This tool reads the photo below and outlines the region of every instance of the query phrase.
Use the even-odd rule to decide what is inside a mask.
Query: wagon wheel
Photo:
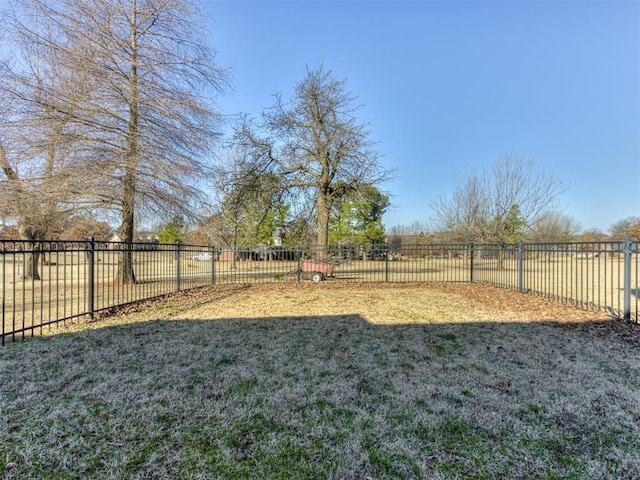
[[[311,277],[312,281],[315,282],[319,282],[323,280],[324,279],[324,275],[322,273],[318,272],[314,272]]]

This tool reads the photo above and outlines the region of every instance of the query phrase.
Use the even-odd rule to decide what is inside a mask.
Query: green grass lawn
[[[323,289],[319,288],[243,289],[198,307],[156,309],[0,348],[0,479],[79,478],[299,478],[372,479],[395,478],[550,478],[601,479],[640,478],[640,346],[549,323],[523,320],[506,308],[497,312],[454,293],[444,293],[424,287],[358,289],[354,287]]]

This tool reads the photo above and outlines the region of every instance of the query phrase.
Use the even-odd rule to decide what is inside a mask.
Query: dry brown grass
[[[640,345],[631,332],[639,328],[538,298],[480,285],[344,285],[326,283],[283,286],[226,286],[205,288],[127,308],[119,314],[62,334],[9,345],[0,351],[0,476],[11,478],[640,478]],[[603,336],[605,325],[616,325],[617,336]]]
[[[51,320],[81,316],[88,311],[88,289],[85,279],[88,267],[84,250],[56,257],[54,264],[41,267],[42,280],[36,282],[20,280],[20,275],[23,264],[7,264],[4,271],[3,298],[3,316],[7,333],[40,325]],[[602,257],[587,259],[565,258],[551,262],[527,263],[523,276],[523,289],[583,307],[598,307],[622,315],[624,300],[621,279],[622,263],[619,258]],[[102,252],[96,264],[95,279],[94,308],[99,309],[175,291],[177,265],[172,254],[165,252],[139,252],[136,257],[135,271],[140,284],[123,286],[113,282],[117,269],[115,254]],[[424,258],[392,262],[348,260],[336,265],[334,282],[468,282],[471,277],[468,259],[461,258]],[[215,263],[215,282],[220,283],[290,285],[299,281],[295,272],[299,263],[292,261],[240,261],[235,263],[220,261]],[[499,269],[496,261],[477,261],[473,276],[476,282],[485,281],[510,288],[517,288],[518,275],[512,260]],[[212,282],[211,262],[190,260],[191,252],[184,252],[181,264],[181,289]],[[634,294],[631,304],[631,317],[635,319],[638,314],[638,299]],[[637,285],[637,269],[632,268],[631,285]]]

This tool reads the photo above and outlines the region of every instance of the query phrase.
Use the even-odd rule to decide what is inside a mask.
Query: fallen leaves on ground
[[[516,321],[541,321],[555,324],[562,328],[574,329],[598,336],[607,337],[635,345],[640,345],[640,324],[612,318],[606,312],[595,310],[587,310],[530,294],[521,294],[515,291],[479,283],[341,283],[328,281],[320,283],[304,282],[300,284],[270,285],[226,284],[196,288],[128,305],[103,312],[95,319],[136,317],[161,310],[171,316],[205,304],[210,304],[233,295],[246,294],[248,290],[253,295],[259,295],[263,292],[302,292],[330,290],[338,290],[348,298],[350,292],[370,291],[374,294],[377,289],[415,289],[423,289],[458,296],[486,310],[513,312]]]

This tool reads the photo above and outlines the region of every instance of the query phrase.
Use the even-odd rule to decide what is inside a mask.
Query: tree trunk
[[[136,187],[138,132],[138,86],[137,63],[137,36],[136,25],[137,5],[135,0],[131,3],[132,27],[130,39],[131,54],[129,64],[129,96],[128,100],[129,114],[127,133],[127,146],[125,162],[125,173],[123,181],[122,226],[122,241],[127,242],[120,256],[117,278],[121,283],[136,283],[136,279],[133,264],[133,253],[131,245],[133,241],[134,227],[134,218]]]
[[[236,261],[237,251],[237,247],[235,244],[231,247],[230,254],[230,260],[229,258],[230,264],[230,269],[233,270],[237,269]]]
[[[41,280],[38,270],[38,265],[40,256],[40,252],[37,250],[41,244],[38,243],[29,242],[25,244],[25,250],[33,252],[28,254],[25,258],[25,262],[23,274],[23,279]]]
[[[118,263],[117,281],[124,284],[127,283],[132,284],[136,283],[135,273],[133,266],[134,259],[133,258],[133,250],[130,243],[124,243],[122,246]]]
[[[24,258],[24,266],[22,278],[25,279],[36,280],[40,280],[41,278],[39,274],[38,267],[40,256],[41,243],[36,240],[41,240],[39,233],[29,228],[24,227],[20,227],[19,231],[21,239],[26,241],[24,244],[24,251],[27,252]]]
[[[134,206],[135,184],[135,174],[128,169],[124,179],[124,192],[122,216],[121,235],[123,243],[118,264],[117,281],[124,283],[136,283],[135,272],[133,266],[133,252],[131,243],[134,238]]]
[[[331,210],[331,203],[327,196],[320,191],[319,190],[317,201],[317,237],[315,249],[315,252],[318,257],[326,257],[327,253],[329,230],[329,222]]]

